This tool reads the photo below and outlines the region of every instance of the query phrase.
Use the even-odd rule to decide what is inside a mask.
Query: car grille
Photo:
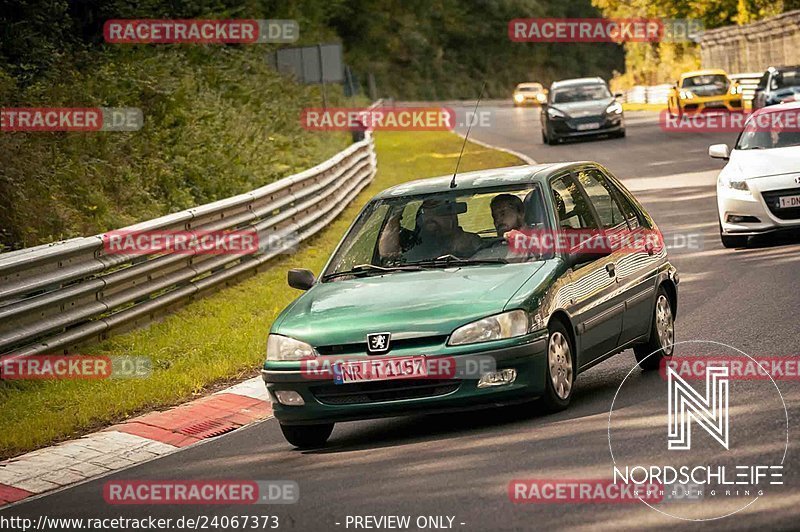
[[[440,396],[456,391],[460,385],[460,381],[439,379],[399,379],[383,381],[316,386],[309,389],[320,403],[333,405],[358,404]]]
[[[800,207],[784,209],[779,208],[779,199],[781,196],[794,195],[800,194],[800,188],[796,188],[792,189],[787,189],[761,192],[767,206],[772,214],[778,218],[788,220],[800,219]]]
[[[446,334],[441,336],[428,336],[415,338],[399,339],[392,338],[390,344],[390,351],[402,348],[416,348],[420,349],[436,347],[444,343],[447,338]],[[366,353],[367,349],[366,339],[364,342],[332,345],[316,346],[315,348],[320,355],[337,355],[360,354]]]
[[[704,104],[706,108],[725,108],[725,103],[722,101],[712,101]]]

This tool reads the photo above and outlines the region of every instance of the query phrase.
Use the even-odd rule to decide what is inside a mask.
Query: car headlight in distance
[[[297,361],[316,357],[317,353],[312,346],[304,342],[285,336],[274,334],[269,334],[267,342],[267,360],[274,361]]]
[[[547,109],[547,113],[550,118],[566,118],[566,114],[556,108],[550,107]]]
[[[513,97],[516,102],[521,102],[524,100],[524,96],[521,94],[515,94]]]
[[[622,105],[618,102],[613,102],[613,103],[609,105],[606,109],[606,114],[621,114],[623,110]]]
[[[538,93],[536,96],[537,101],[544,103],[545,102],[547,98],[545,94],[543,93]]]
[[[458,328],[451,335],[448,345],[463,345],[516,337],[524,335],[529,331],[529,316],[524,310],[514,310],[481,319]]]
[[[694,98],[694,94],[689,90],[681,90],[680,93],[680,98],[683,99],[692,99]]]
[[[741,94],[742,90],[741,86],[739,85],[733,84],[730,90],[730,94]]]

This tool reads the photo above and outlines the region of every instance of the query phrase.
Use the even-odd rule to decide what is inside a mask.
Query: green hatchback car
[[[655,369],[673,350],[679,276],[670,262],[654,221],[635,198],[607,169],[594,162],[574,162],[495,169],[408,182],[385,190],[367,204],[347,232],[318,278],[308,270],[291,270],[288,275],[289,286],[306,291],[280,313],[271,328],[262,374],[273,402],[274,413],[288,442],[300,448],[324,446],[336,422],[503,405],[537,399],[541,408],[552,412],[569,406],[577,374],[632,346],[641,369]]]

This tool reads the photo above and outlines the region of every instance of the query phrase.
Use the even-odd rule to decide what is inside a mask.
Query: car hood
[[[800,166],[798,162],[800,158],[800,147],[788,147],[763,150],[734,150],[731,155],[727,170],[734,177],[746,179],[775,175],[800,172]]]
[[[604,114],[607,107],[613,102],[613,98],[608,98],[608,99],[579,102],[574,102],[553,104],[552,107],[562,111],[573,118],[580,118],[586,116],[596,116]]]
[[[280,315],[271,332],[297,338],[316,346],[364,342],[367,332],[390,332],[397,337],[413,337],[446,335],[459,326],[477,319],[503,311],[508,301],[532,275],[541,268],[542,262],[534,262],[392,273],[387,275],[352,279],[317,284],[299,298]]]

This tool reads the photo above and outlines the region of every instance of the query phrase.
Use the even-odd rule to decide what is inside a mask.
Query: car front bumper
[[[741,94],[732,95],[727,94],[723,95],[700,97],[696,97],[689,99],[680,99],[679,102],[682,109],[687,113],[700,112],[715,110],[726,110],[732,112],[743,111],[743,100]]]
[[[607,115],[562,119],[558,120],[554,119],[547,120],[548,128],[548,136],[562,138],[574,138],[607,134],[617,133],[623,130],[625,126],[623,114],[607,116]],[[584,126],[596,123],[599,126],[592,129],[584,129],[580,126]]]
[[[782,195],[800,194],[800,190],[785,189],[762,191],[755,189],[748,194],[742,191],[734,190],[717,185],[717,198],[718,212],[722,233],[732,235],[751,236],[778,231],[800,229],[800,213],[792,210],[779,210],[775,204],[775,197]],[[741,217],[738,221],[732,217]]]
[[[314,424],[399,416],[417,413],[431,413],[464,410],[521,402],[537,398],[544,393],[546,373],[546,333],[530,337],[525,343],[497,349],[475,352],[473,356],[491,356],[495,363],[495,371],[512,368],[517,371],[516,379],[510,384],[481,388],[477,388],[478,376],[433,380],[424,378],[337,384],[330,378],[309,377],[300,370],[271,369],[267,365],[262,371],[262,376],[270,393],[275,416],[282,424]],[[299,393],[305,404],[300,406],[287,406],[277,402],[275,391],[290,390]],[[451,356],[444,354],[435,354],[431,358]],[[456,358],[464,355],[452,355]]]

